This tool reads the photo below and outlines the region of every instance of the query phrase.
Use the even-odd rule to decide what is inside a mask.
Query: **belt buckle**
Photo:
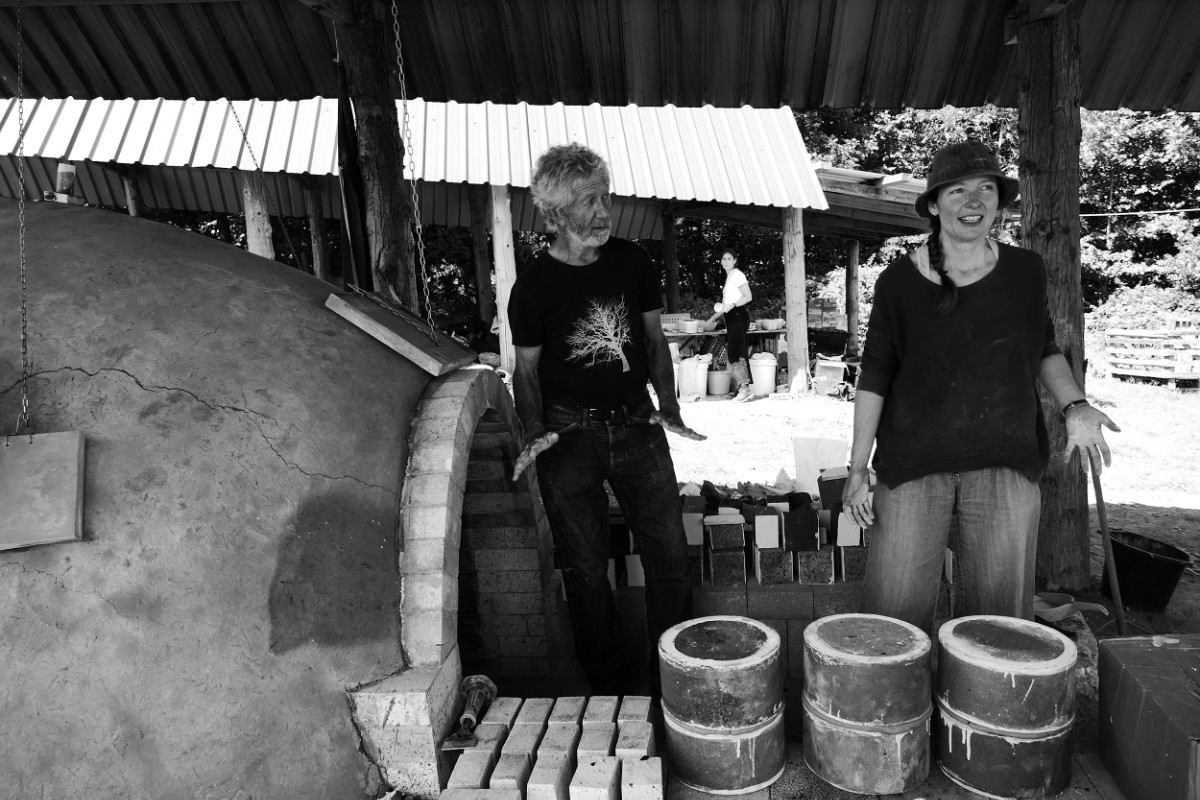
[[[617,416],[621,409],[599,409],[591,408],[587,410],[589,419],[610,424],[617,420]]]

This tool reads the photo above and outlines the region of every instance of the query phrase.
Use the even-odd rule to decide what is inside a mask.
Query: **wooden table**
[[[761,345],[756,349],[777,354],[780,339],[786,335],[786,327],[775,330],[752,329],[747,332],[748,344],[756,344]],[[675,331],[663,331],[669,342],[676,342],[680,344],[680,349],[694,347],[698,349],[705,338],[713,338],[725,336],[727,332],[724,328],[710,331],[702,331],[694,333],[687,333]]]

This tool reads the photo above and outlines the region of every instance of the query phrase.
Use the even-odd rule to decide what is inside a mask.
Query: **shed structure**
[[[852,239],[883,237],[923,231],[928,225],[913,212],[911,200],[925,186],[921,180],[812,165],[790,109],[561,106],[431,103],[418,99],[407,103],[413,172],[418,182],[423,222],[494,229],[545,230],[527,190],[535,158],[552,144],[580,141],[605,156],[612,174],[614,236],[661,239],[678,216],[692,216],[781,229],[792,208],[801,233]],[[0,194],[17,197],[18,117],[25,115],[26,194],[53,190],[56,165],[63,160],[76,165],[79,194],[86,202],[134,208],[134,195],[145,206],[226,212],[244,211],[246,190],[258,190],[270,213],[318,218],[341,218],[338,190],[337,100],[317,98],[300,102],[42,99],[28,101],[22,110],[15,99],[0,103]],[[789,352],[808,352],[803,242],[784,246]],[[511,242],[500,236],[492,243],[501,312],[515,276]],[[678,265],[667,263],[668,310],[678,295]],[[511,357],[506,320],[501,313],[505,356]],[[478,285],[491,287],[486,270]]]

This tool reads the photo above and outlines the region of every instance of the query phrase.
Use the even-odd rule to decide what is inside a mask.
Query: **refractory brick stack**
[[[553,670],[557,652],[557,604],[554,595],[551,541],[541,505],[528,489],[528,476],[515,483],[511,479],[516,446],[506,424],[485,415],[478,424],[471,446],[463,501],[458,638],[465,670],[503,677],[549,675]]]

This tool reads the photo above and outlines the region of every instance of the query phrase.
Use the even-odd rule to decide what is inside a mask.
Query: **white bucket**
[[[777,366],[775,356],[765,353],[758,353],[749,362],[752,379],[752,391],[755,395],[766,396],[775,391]]]

